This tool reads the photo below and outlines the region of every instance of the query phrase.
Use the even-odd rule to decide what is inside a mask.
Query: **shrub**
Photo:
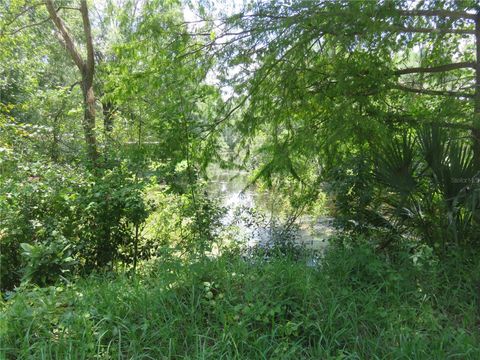
[[[68,270],[87,272],[111,265],[117,260],[131,265],[135,256],[134,247],[136,241],[134,227],[142,224],[148,214],[148,207],[144,200],[142,191],[143,185],[123,166],[96,175],[88,173],[85,169],[76,169],[64,166],[33,163],[26,167],[20,168],[16,176],[0,183],[0,233],[1,289],[6,290],[18,285],[22,277],[42,285],[50,284]],[[75,267],[70,259],[71,255],[75,261]]]

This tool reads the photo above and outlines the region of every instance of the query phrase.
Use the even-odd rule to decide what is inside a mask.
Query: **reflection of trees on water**
[[[274,243],[282,242],[295,244],[312,250],[321,251],[325,248],[328,238],[334,233],[332,219],[325,217],[320,218],[307,215],[299,216],[293,225],[282,220],[282,211],[272,198],[272,194],[266,191],[261,191],[253,185],[248,187],[248,173],[229,170],[216,170],[212,171],[208,187],[209,195],[216,199],[220,199],[222,205],[227,209],[222,221],[222,226],[234,228],[236,241],[244,242],[248,247],[260,246],[265,248]]]

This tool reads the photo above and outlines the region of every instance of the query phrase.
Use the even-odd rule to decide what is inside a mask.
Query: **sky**
[[[230,15],[239,10],[249,1],[243,0],[211,0],[207,2],[212,5],[217,11],[223,15]],[[200,2],[205,3],[205,1],[193,0],[185,1],[191,5],[185,4],[184,7],[184,13],[185,21],[190,22],[198,21],[200,19],[191,8],[198,8],[198,3]]]

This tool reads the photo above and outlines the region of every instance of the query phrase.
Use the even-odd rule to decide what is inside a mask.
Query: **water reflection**
[[[266,244],[272,240],[272,235],[279,224],[278,217],[273,212],[270,199],[271,194],[260,191],[254,187],[248,187],[248,173],[215,169],[210,171],[208,191],[213,198],[220,200],[222,206],[226,207],[226,212],[221,221],[224,227],[235,227],[235,237],[237,241],[245,242],[249,247]],[[296,233],[294,237],[294,241],[315,252],[322,252],[326,247],[328,238],[334,233],[333,219],[327,217],[317,218],[305,215],[297,219],[295,225]],[[307,265],[313,266],[317,263],[313,257],[307,261]]]

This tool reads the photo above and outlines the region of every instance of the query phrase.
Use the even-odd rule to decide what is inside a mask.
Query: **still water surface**
[[[208,193],[227,210],[222,219],[222,226],[227,227],[234,225],[237,230],[237,241],[243,241],[249,246],[261,245],[267,243],[271,240],[273,231],[272,223],[278,222],[278,215],[279,209],[272,208],[271,194],[261,191],[253,185],[247,188],[248,182],[248,173],[231,170],[222,170],[217,169],[210,171]],[[328,238],[333,235],[334,229],[332,225],[333,219],[327,217],[315,218],[304,214],[296,220],[295,241],[312,251],[323,251],[328,243]]]

